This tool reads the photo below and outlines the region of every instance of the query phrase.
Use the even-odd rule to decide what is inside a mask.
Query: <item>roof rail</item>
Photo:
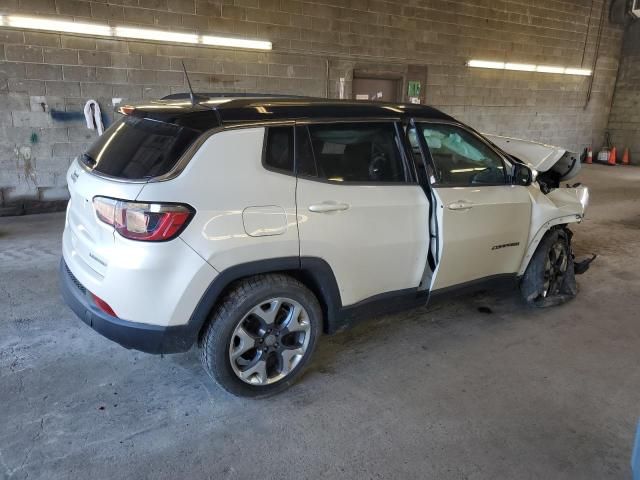
[[[297,95],[276,94],[266,93],[245,93],[223,92],[210,92],[206,93],[196,93],[195,96],[202,98],[254,98],[309,98],[309,97]],[[187,92],[183,93],[176,93],[165,96],[160,100],[173,100],[186,99],[190,98],[190,94]]]

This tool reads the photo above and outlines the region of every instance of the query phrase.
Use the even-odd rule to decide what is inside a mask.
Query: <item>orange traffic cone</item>
[[[625,148],[622,159],[622,164],[624,165],[628,165],[630,164],[629,149],[627,148]]]
[[[608,165],[616,165],[617,159],[617,150],[615,146],[613,147],[612,147],[609,154]]]
[[[590,164],[592,164],[593,160],[593,152],[591,147],[588,147],[587,150],[587,155],[585,163]]]

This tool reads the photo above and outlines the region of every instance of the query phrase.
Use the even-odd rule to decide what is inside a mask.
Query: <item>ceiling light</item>
[[[543,73],[557,73],[562,74],[565,72],[565,68],[561,67],[551,66],[539,65],[536,67],[536,71]]]
[[[478,68],[501,69],[507,70],[520,71],[547,73],[588,76],[592,75],[592,71],[587,69],[574,68],[568,67],[543,65],[539,65],[516,63],[507,63],[491,61],[477,60],[471,60],[467,62],[467,66]]]
[[[111,27],[104,25],[67,21],[53,20],[44,18],[28,17],[10,15],[6,17],[4,23],[9,27],[39,30],[54,31],[66,33],[73,33],[88,34],[100,36],[111,36]]]
[[[206,45],[242,48],[266,50],[272,50],[272,43],[268,41],[241,39],[236,38],[212,36],[201,36],[201,43]]]
[[[145,29],[130,27],[115,27],[115,35],[118,37],[134,38],[138,39],[162,41],[182,43],[198,43],[198,35],[151,29]]]
[[[536,65],[527,64],[511,63],[506,63],[504,68],[507,70],[526,71],[535,71],[536,69]]]
[[[162,42],[194,44],[223,47],[260,50],[271,50],[273,44],[269,41],[202,35],[154,29],[122,26],[112,27],[106,24],[98,24],[51,19],[44,17],[33,17],[14,15],[0,15],[0,26],[24,29],[55,32],[63,34],[68,33],[95,36],[115,37],[157,41]]]
[[[591,71],[591,70],[586,69],[570,68],[566,68],[564,73],[567,74],[575,75],[590,76],[592,72]]]
[[[505,65],[503,62],[484,61],[480,60],[472,60],[468,62],[468,66],[472,67],[483,68],[500,69],[504,69]]]

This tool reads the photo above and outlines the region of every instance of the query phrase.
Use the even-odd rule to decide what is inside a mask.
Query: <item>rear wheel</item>
[[[556,229],[549,232],[543,237],[526,270],[521,282],[521,292],[526,302],[537,307],[544,307],[562,304],[576,296],[577,288],[575,277],[573,257],[570,244],[570,232],[564,229]]]
[[[264,396],[276,393],[289,387],[300,374],[312,355],[321,327],[321,311],[317,299],[306,287],[296,280],[285,275],[274,274],[247,278],[237,283],[214,310],[201,342],[202,350],[201,359],[204,367],[214,380],[230,393],[241,396]]]

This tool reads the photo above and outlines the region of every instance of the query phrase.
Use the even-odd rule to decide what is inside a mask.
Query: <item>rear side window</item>
[[[202,132],[187,127],[134,116],[126,116],[116,122],[104,132],[82,157],[83,162],[97,172],[114,177],[126,179],[146,179],[163,175],[169,172],[176,164],[183,154],[199,136]]]
[[[379,182],[383,183],[404,182],[406,178],[402,157],[399,151],[395,127],[393,123],[340,123],[323,125],[325,124],[309,125],[308,130],[318,178],[325,180],[339,182]]]
[[[266,134],[266,138],[264,160],[265,165],[271,168],[289,173],[293,173],[293,127],[268,127]]]

